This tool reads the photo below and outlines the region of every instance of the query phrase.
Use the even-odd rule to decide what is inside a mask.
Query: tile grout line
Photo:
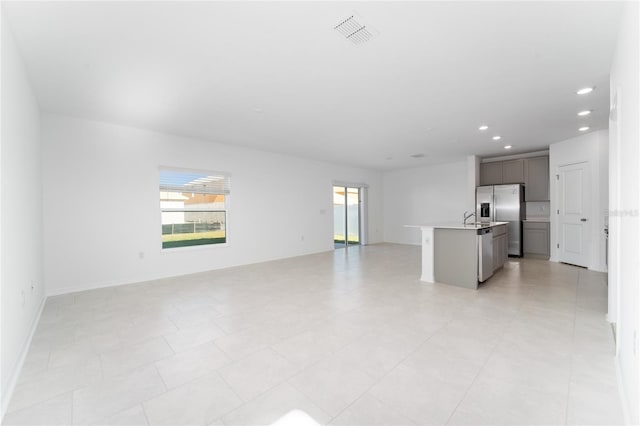
[[[152,424],[150,422],[143,403],[141,401],[139,404],[142,410],[142,412],[145,418],[147,425],[148,425]]]
[[[164,392],[147,399],[141,400],[132,405],[126,407],[116,412],[99,419],[99,421],[103,421],[108,420],[115,416],[136,406],[140,405],[147,420],[147,424],[149,424],[147,416],[144,407],[144,402],[146,402],[161,395],[163,395],[168,392],[166,385],[159,372],[155,366],[155,362],[150,362],[152,363],[139,366],[132,369],[113,376],[107,378],[107,380],[111,380],[122,377],[126,374],[138,370],[152,366],[155,368],[157,373],[161,380],[165,388]],[[80,388],[73,391],[74,392],[84,388]],[[105,381],[103,377],[103,382]]]
[[[130,408],[135,407],[135,405],[140,405],[141,407],[147,423],[147,426],[151,424],[148,417],[144,403],[149,401],[153,399],[167,394],[171,390],[167,386],[164,380],[157,367],[155,360],[152,364],[164,387],[165,387],[165,391],[159,394],[147,399],[139,401],[134,405],[130,407],[122,410],[119,412],[125,411]]]
[[[408,358],[419,350],[439,331],[443,329],[452,322],[455,320],[451,319],[446,322],[436,331],[432,333],[420,344],[412,351],[405,356],[370,386],[357,398],[340,411],[336,416],[332,417],[331,421],[335,420],[338,417],[345,411],[359,400],[393,371]],[[361,368],[356,367],[360,371],[367,375],[367,376],[371,377],[367,372],[360,369]],[[375,399],[382,403],[386,407],[388,406],[374,396],[372,395]],[[411,419],[407,419],[416,424],[418,424]],[[402,417],[407,417],[398,412]],[[397,411],[392,409],[395,413]]]
[[[511,318],[508,325],[504,329],[500,337],[492,348],[488,355],[471,382],[458,402],[447,419],[444,425],[448,425],[454,415],[458,410],[460,406],[467,396],[469,392],[486,366],[493,355],[496,349],[502,341],[507,330],[507,328],[511,326],[515,320],[516,314],[513,314]],[[525,302],[523,301],[520,306],[522,306]]]
[[[152,363],[145,365],[137,367],[130,371],[129,372],[136,370],[153,366],[162,382],[163,386],[165,387],[165,391],[159,394],[146,399],[140,400],[134,404],[126,407],[122,409],[117,412],[107,416],[101,419],[101,421],[107,420],[123,412],[133,408],[139,405],[142,409],[144,415],[148,425],[150,424],[148,418],[144,405],[144,403],[149,401],[155,398],[166,394],[169,390],[166,385],[156,366],[154,361]],[[124,375],[125,373],[120,374],[122,375],[114,376],[111,378],[116,377]]]
[[[232,393],[237,397],[241,404],[234,408],[220,415],[216,418],[211,421],[219,420],[226,424],[222,419],[225,416],[237,410],[246,405],[249,401],[245,401],[225,379],[222,375],[219,370],[216,370],[215,373]],[[253,397],[250,401],[255,399]]]
[[[406,360],[410,356],[417,351],[427,343],[432,337],[432,334],[428,338],[418,345],[418,347],[409,354],[408,354],[392,368],[386,373],[377,381],[366,390],[363,394],[350,404],[341,411],[336,417],[340,415],[347,409],[360,400],[375,386],[382,380],[398,367],[398,365]],[[488,362],[496,351],[499,344],[504,341],[505,337],[505,333],[503,330],[502,336],[498,339],[496,344],[491,350],[487,358],[474,378],[462,399],[463,401],[470,389],[477,380],[478,376],[482,373]],[[577,317],[580,311],[577,308],[577,302],[579,299],[578,295],[578,291],[576,291],[575,299],[576,303],[574,307],[573,318],[573,326],[574,324],[572,337],[574,344],[577,334],[576,326],[577,324]],[[304,368],[308,368],[322,361],[322,359],[326,359],[337,354],[351,343],[349,343],[325,354],[323,358],[312,364]],[[521,310],[523,305],[527,303],[527,300],[531,301],[533,293],[533,288],[528,288],[527,286],[526,291],[527,295],[523,301],[519,303],[519,310]],[[576,353],[572,349],[572,356],[570,366],[570,374],[572,374],[573,367],[575,369],[574,360],[574,356]],[[511,315],[510,321],[510,325],[505,328],[507,331],[518,319],[518,317]],[[289,379],[286,379],[285,382],[281,382],[280,384],[276,385],[264,392],[255,397],[257,398],[272,389],[284,383],[289,381]],[[48,368],[51,357],[51,351],[49,351],[47,355],[47,370]],[[335,313],[329,317],[331,318],[335,318],[339,316],[342,311],[338,312],[333,312]],[[223,353],[226,354],[226,352],[218,347],[215,343],[215,339],[211,340],[213,341],[209,341],[209,343],[213,342],[216,347]],[[104,373],[102,364],[100,361],[101,375],[104,381]],[[581,277],[579,273],[577,278],[578,288],[581,281]],[[565,421],[568,422],[568,409],[565,413]],[[378,295],[373,298],[381,299],[385,297],[382,295]],[[72,400],[71,408],[72,412],[71,415],[73,416],[74,405]],[[306,329],[294,335],[295,336],[303,333],[310,329]],[[148,423],[148,418],[145,411],[143,406],[143,412],[145,415],[146,420]],[[351,312],[358,309],[352,308],[344,312]],[[446,327],[452,320],[450,320],[441,327]],[[231,387],[224,381],[224,377],[222,379],[231,390],[235,393]],[[73,394],[77,389],[71,390],[72,396],[73,400]],[[241,404],[239,408],[248,403],[248,401]],[[175,326],[175,322],[170,318],[167,318],[172,322]],[[150,362],[155,365],[158,360]],[[164,333],[162,336],[166,343],[166,340]],[[165,392],[168,390],[165,382]],[[568,389],[570,392],[571,386],[570,382]],[[219,369],[215,369],[219,376]],[[271,345],[265,346],[273,349]],[[371,397],[379,401],[378,399],[371,395]],[[542,305],[543,301],[537,302]],[[569,403],[569,399],[567,399],[567,406]],[[452,415],[456,411],[458,407],[457,406]],[[142,344],[146,339],[141,341]],[[173,354],[169,356],[175,355],[175,351]],[[164,379],[160,376],[163,381],[164,384]],[[79,296],[74,296],[75,299]],[[96,310],[93,310],[95,315]],[[250,354],[257,352],[258,351],[252,352]],[[248,353],[245,357],[250,355]],[[181,329],[176,326],[179,330]],[[354,290],[350,292],[357,291]],[[254,399],[253,397],[250,401]],[[449,422],[451,418],[450,415]],[[239,399],[242,401],[242,398]],[[378,289],[376,286],[376,290]],[[206,344],[206,342],[202,344]],[[213,372],[214,370],[210,370]],[[204,376],[200,376],[200,378]],[[197,378],[193,380],[197,380]],[[74,305],[77,306],[78,304]],[[157,371],[157,364],[156,369]],[[320,277],[323,278],[325,277]],[[289,336],[292,337],[294,336]],[[173,348],[172,349],[173,352]]]
[[[577,318],[577,314],[578,294],[580,282],[580,270],[578,270],[576,280],[576,292],[574,310],[573,321],[573,325],[572,342],[570,363],[569,370],[569,379],[567,385],[567,394],[565,408],[565,425],[569,425],[569,408],[571,392],[571,385],[573,374],[575,351],[576,328]]]
[[[75,391],[72,391],[71,394],[71,398],[70,417],[70,424],[73,425],[74,423],[74,403],[75,399],[74,397]]]

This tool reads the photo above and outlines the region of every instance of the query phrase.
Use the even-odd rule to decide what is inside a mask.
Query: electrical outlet
[[[303,234],[300,238],[302,242],[303,241],[304,241],[305,238]]]
[[[146,254],[142,251],[140,251],[138,255],[139,259],[144,259],[145,255]]]

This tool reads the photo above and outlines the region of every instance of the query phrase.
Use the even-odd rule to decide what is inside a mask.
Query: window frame
[[[230,243],[230,217],[231,193],[230,189],[231,173],[211,170],[207,170],[186,168],[169,166],[160,166],[158,170],[158,201],[160,225],[159,245],[161,253],[169,253],[181,251],[212,249],[218,247],[228,247]],[[190,174],[195,174],[207,176],[219,176],[224,178],[225,182],[225,191],[217,193],[224,196],[224,209],[217,208],[213,209],[186,207],[181,208],[169,207],[162,207],[162,200],[161,193],[165,192],[170,192],[179,193],[179,188],[162,188],[161,176],[163,171]],[[163,246],[163,232],[162,234],[163,220],[162,215],[166,212],[224,212],[225,222],[224,221],[225,242],[187,245],[182,246],[166,247]],[[193,191],[197,193],[203,193],[216,194],[212,192]],[[187,193],[191,191],[185,190]]]

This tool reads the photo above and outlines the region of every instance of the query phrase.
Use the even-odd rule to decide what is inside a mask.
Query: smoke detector
[[[339,21],[333,28],[342,36],[354,44],[361,44],[371,40],[379,32],[370,26],[365,24],[361,16],[354,12],[348,16]]]

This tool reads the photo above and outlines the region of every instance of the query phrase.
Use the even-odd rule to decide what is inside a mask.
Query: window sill
[[[200,251],[213,249],[225,247],[229,247],[230,243],[226,242],[228,243],[210,244],[198,245],[179,247],[165,248],[161,248],[161,254],[166,254],[187,251]]]

